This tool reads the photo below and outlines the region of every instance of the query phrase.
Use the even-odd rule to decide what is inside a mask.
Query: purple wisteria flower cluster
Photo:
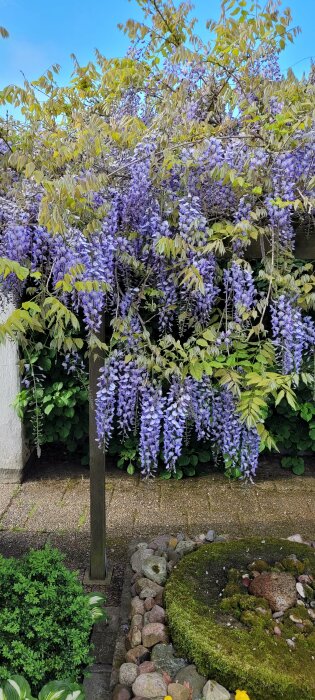
[[[308,316],[303,316],[300,307],[297,306],[296,299],[285,294],[281,294],[271,305],[271,317],[273,340],[281,365],[283,374],[298,373],[301,371],[303,358],[303,354],[308,351],[314,351],[315,345],[315,322]]]
[[[297,229],[302,220],[313,232],[314,220],[315,141],[313,116],[304,120],[301,105],[312,103],[314,77],[282,89],[283,78],[279,66],[279,40],[286,28],[286,19],[268,43],[258,34],[250,43],[252,55],[242,54],[242,47],[236,47],[227,70],[225,61],[207,61],[208,51],[198,39],[192,52],[181,43],[184,30],[160,45],[158,61],[152,60],[159,37],[142,30],[122,63],[98,59],[99,71],[88,66],[86,99],[74,92],[76,109],[49,115],[53,126],[45,140],[38,127],[27,162],[19,159],[19,148],[27,148],[27,131],[17,130],[12,146],[0,139],[0,227],[1,293],[12,293],[21,301],[35,299],[29,315],[51,313],[44,330],[50,335],[53,321],[75,314],[85,339],[96,347],[95,337],[106,325],[106,359],[99,375],[96,408],[98,442],[107,448],[115,433],[123,440],[132,433],[138,436],[142,474],[148,476],[155,473],[161,458],[169,471],[175,471],[187,436],[193,432],[197,440],[211,442],[214,457],[224,462],[227,470],[250,479],[256,474],[259,450],[259,431],[240,412],[239,393],[249,391],[245,374],[253,370],[253,351],[240,368],[238,359],[251,342],[260,354],[260,343],[268,342],[268,370],[283,373],[282,382],[310,367],[310,358],[315,346],[315,323],[305,311],[314,303],[313,272],[307,276],[303,301],[285,282],[293,268]],[[81,361],[66,348],[62,367],[73,374]],[[256,239],[263,254],[253,262],[249,250]],[[28,269],[29,275],[15,273],[16,263]],[[247,31],[251,35],[254,18],[248,20]],[[61,137],[60,148],[49,146]],[[274,10],[269,36],[278,10]],[[224,29],[218,35],[224,46]],[[94,87],[99,84],[101,103]],[[64,93],[56,105],[64,104]],[[6,269],[4,259],[12,262]]]

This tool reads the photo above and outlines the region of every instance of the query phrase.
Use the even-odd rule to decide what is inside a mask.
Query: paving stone
[[[16,497],[21,487],[16,484],[12,484],[0,483],[0,520],[5,510],[7,510],[13,498]]]
[[[110,678],[111,672],[110,668],[105,668],[96,665],[91,667],[90,671],[90,675],[84,679],[84,684],[83,684],[86,696],[86,700],[111,700],[111,694],[109,690]]]

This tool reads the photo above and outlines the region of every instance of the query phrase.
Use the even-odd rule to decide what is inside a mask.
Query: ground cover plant
[[[263,700],[267,697],[277,700],[285,697],[290,700],[315,698],[315,680],[313,671],[315,644],[314,620],[315,616],[313,607],[315,563],[314,552],[311,547],[283,540],[250,538],[244,540],[206,545],[181,560],[173,570],[166,584],[164,597],[168,624],[177,653],[196,665],[200,674],[214,679],[228,688],[245,687],[252,700]],[[264,584],[264,593],[258,593],[257,581],[267,579],[269,575],[277,581],[278,590],[276,598],[270,580]],[[284,575],[286,584],[279,585]],[[299,591],[301,595],[298,606]]]
[[[20,107],[25,121],[1,120],[1,291],[17,295],[21,304],[0,327],[0,337],[14,336],[31,353],[40,333],[51,350],[73,355],[86,344],[90,351],[104,353],[105,361],[99,377],[97,404],[97,428],[100,447],[108,447],[116,429],[122,439],[136,433],[139,437],[139,459],[143,476],[156,473],[161,448],[166,472],[175,472],[189,430],[198,441],[209,440],[214,458],[232,475],[252,479],[256,472],[260,448],[275,446],[265,421],[270,406],[285,401],[295,410],[297,387],[313,387],[315,274],[313,264],[294,259],[296,230],[314,237],[314,71],[301,79],[280,73],[279,54],[297,34],[288,9],[236,0],[223,3],[219,22],[209,22],[209,41],[196,36],[190,6],[157,0],[137,0],[143,11],[143,21],[126,23],[131,46],[124,59],[108,59],[97,52],[95,63],[82,67],[74,60],[74,75],[69,86],[58,87],[56,65],[36,81],[1,91],[0,100]],[[261,263],[249,263],[252,241],[260,243]],[[85,342],[79,334],[83,319]]]
[[[84,700],[85,696],[83,690],[78,684],[67,681],[52,681],[44,686],[39,692],[38,700]],[[36,700],[33,695],[30,687],[26,680],[20,676],[13,676],[0,687],[0,694],[1,700]]]
[[[57,550],[46,547],[42,550],[32,550],[20,559],[0,557],[0,683],[17,674],[22,675],[29,684],[33,693],[37,693],[44,684],[55,680],[70,679],[69,681],[78,681],[91,660],[90,637],[93,623],[105,616],[102,609],[103,597],[96,594],[85,595],[76,573],[68,570],[63,563],[63,558]]]

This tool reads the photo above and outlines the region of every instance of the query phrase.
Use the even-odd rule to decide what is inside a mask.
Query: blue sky
[[[140,12],[135,0],[60,0],[0,0],[0,24],[8,29],[11,38],[0,41],[0,87],[10,83],[22,83],[21,69],[29,80],[36,78],[54,62],[62,65],[62,82],[71,72],[70,53],[75,53],[80,63],[84,65],[93,55],[93,51],[96,47],[107,56],[122,55],[128,46],[128,41],[117,27],[117,22],[123,22],[129,17],[140,17]],[[284,69],[295,64],[294,70],[300,75],[310,65],[310,57],[315,55],[314,30],[315,10],[315,0],[290,0],[283,4],[291,7],[294,23],[301,26],[302,34],[297,38],[294,46],[290,46],[281,61]],[[195,0],[195,13],[200,20],[200,29],[208,17],[217,18],[219,13],[220,0]]]

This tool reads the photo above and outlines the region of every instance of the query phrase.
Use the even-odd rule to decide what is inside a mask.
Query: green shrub
[[[85,700],[85,695],[82,688],[78,684],[67,681],[53,681],[45,685],[39,693],[38,700]],[[26,680],[20,676],[13,676],[2,686],[0,686],[0,700],[37,700],[32,695],[30,687]]]
[[[101,596],[93,594],[86,596],[77,578],[76,573],[68,570],[63,563],[63,556],[56,550],[46,546],[43,550],[31,551],[19,560],[0,557],[0,681],[4,681],[16,674],[23,675],[36,693],[43,684],[55,679],[61,680],[65,678],[76,681],[82,677],[83,670],[91,662],[90,647],[90,635],[93,622],[103,617],[104,613],[100,607],[103,600]]]
[[[88,373],[83,352],[72,357],[58,354],[56,349],[48,348],[41,342],[37,342],[36,347],[30,355],[27,349],[21,348],[21,370],[23,374],[22,387],[15,399],[14,404],[16,411],[25,424],[27,438],[38,447],[45,444],[58,443],[62,444],[69,453],[80,455],[82,464],[87,464],[88,428]]]

